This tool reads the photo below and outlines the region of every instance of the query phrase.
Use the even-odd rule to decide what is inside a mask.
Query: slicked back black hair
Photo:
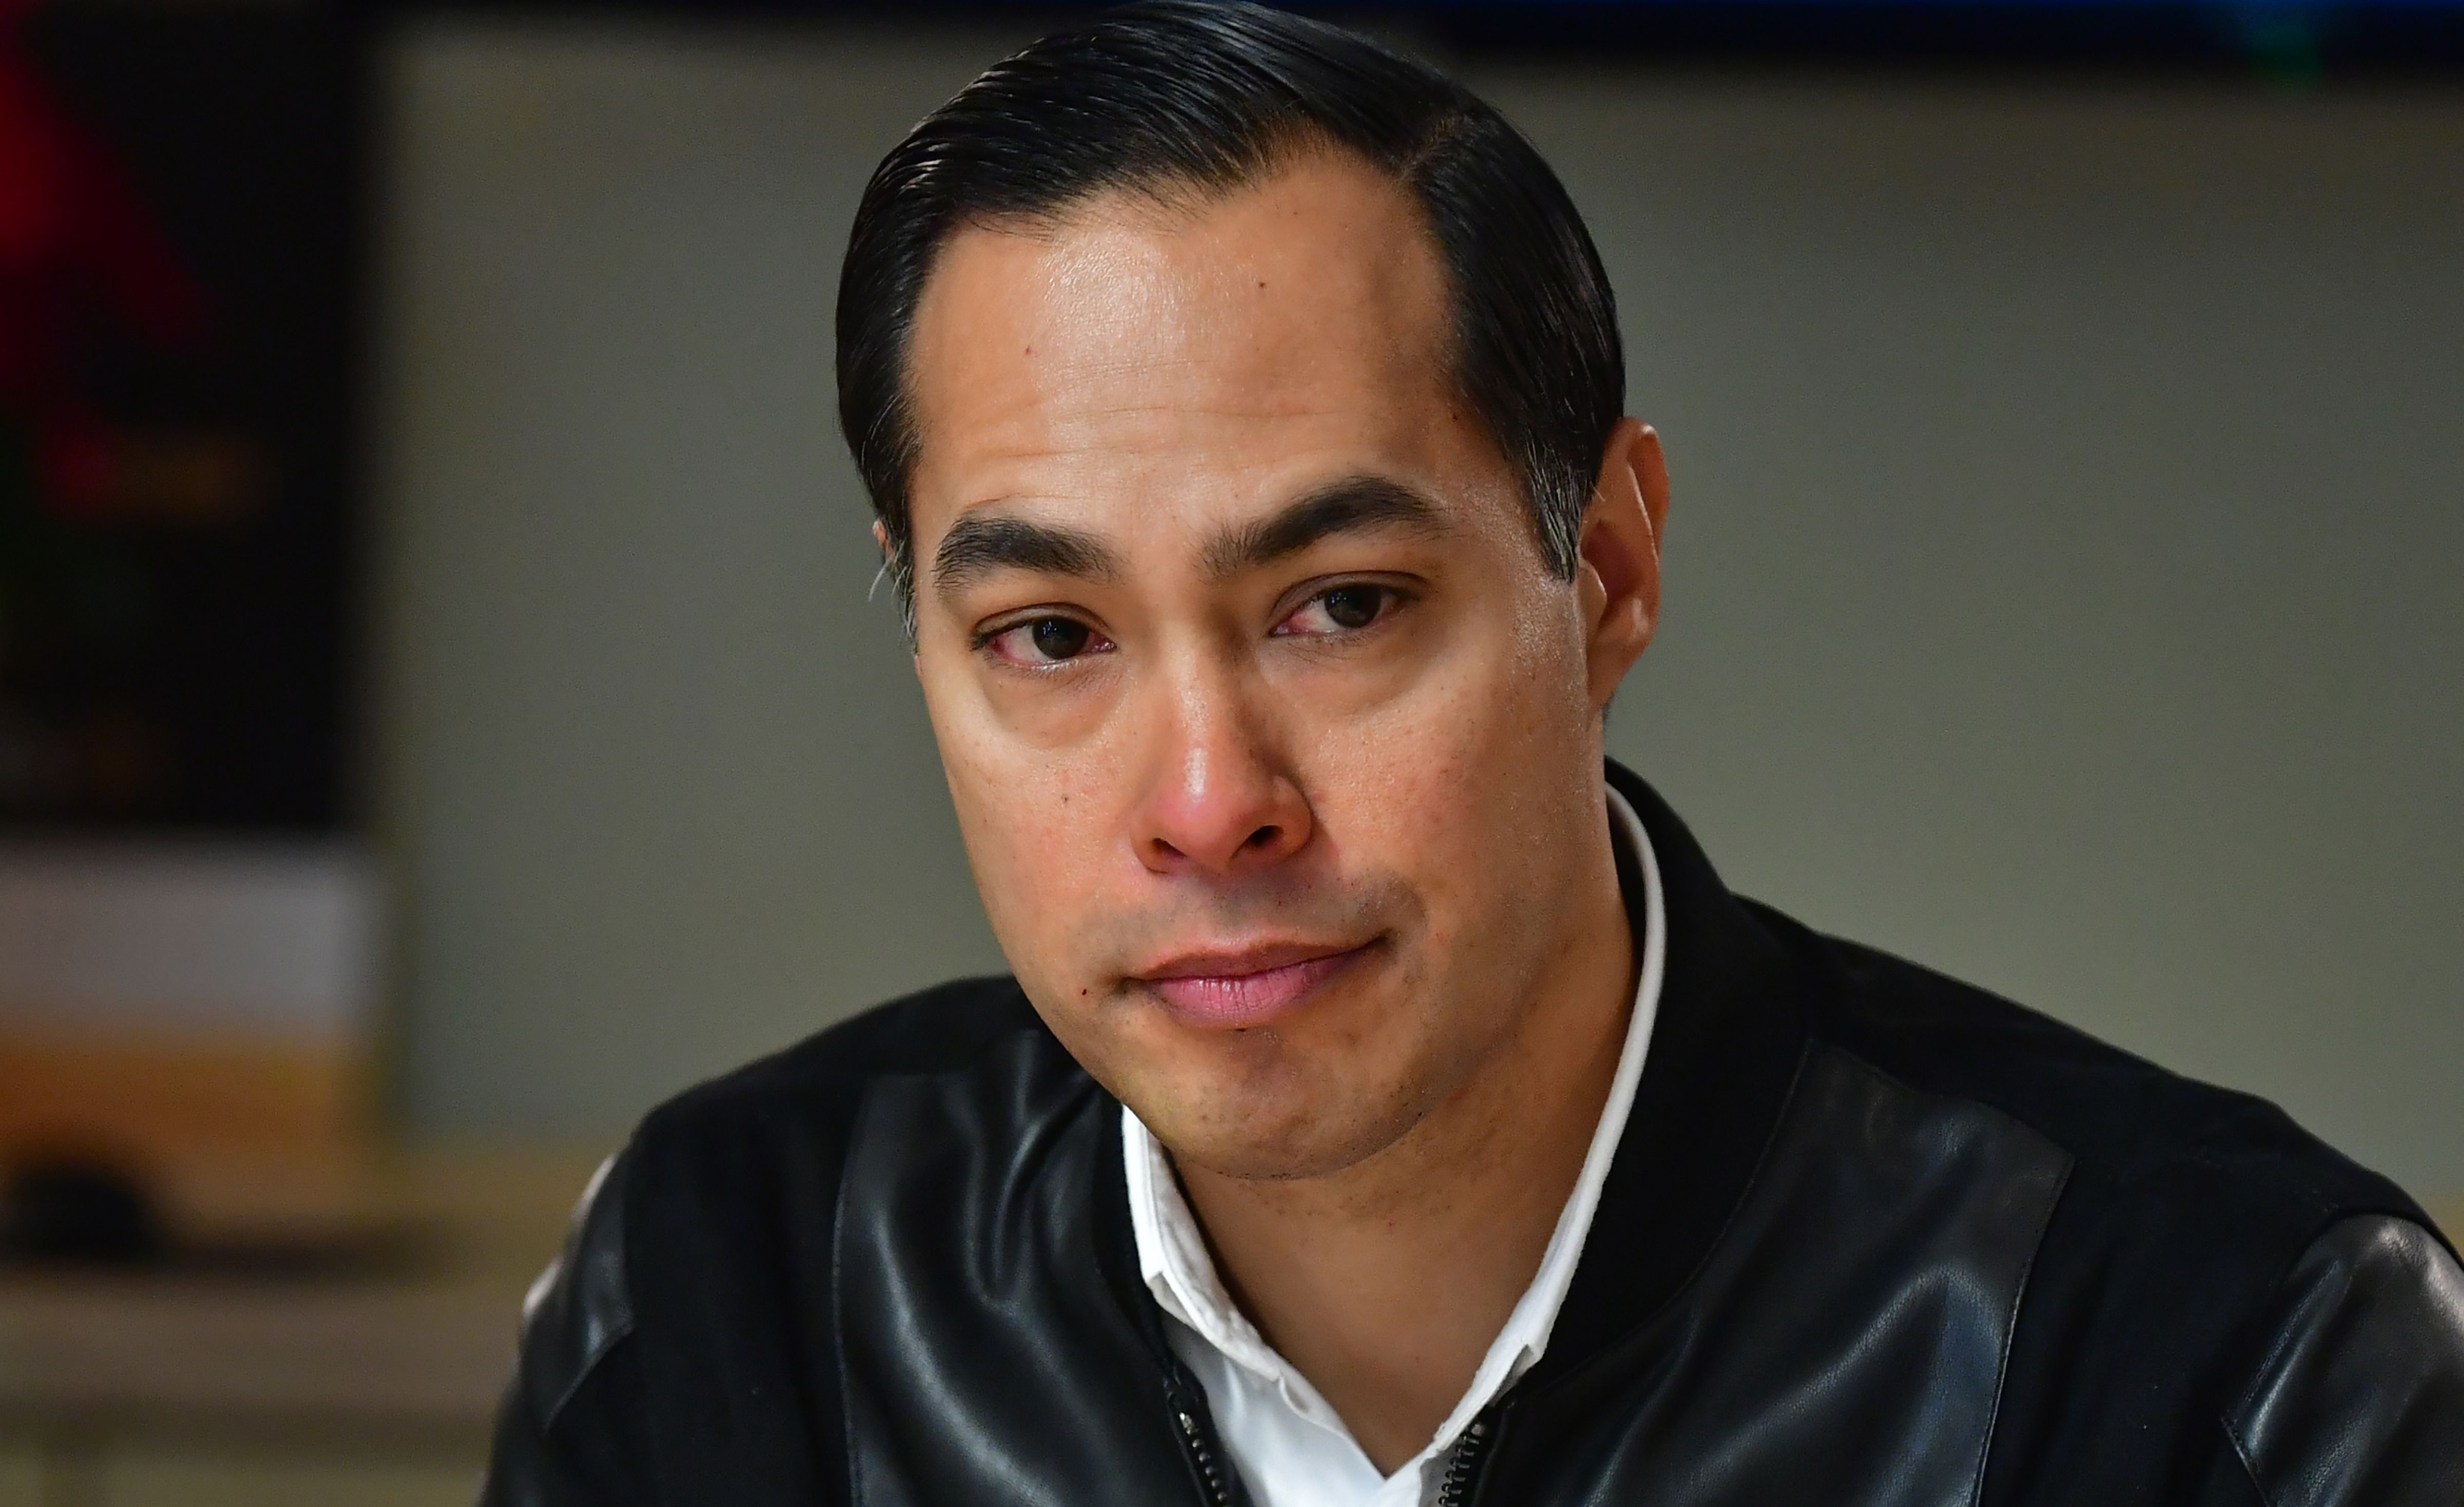
[[[1243,187],[1315,142],[1354,153],[1405,187],[1420,207],[1450,277],[1454,312],[1455,375],[1463,395],[1520,476],[1544,558],[1565,578],[1574,574],[1579,528],[1607,440],[1623,409],[1623,361],[1611,289],[1586,228],[1559,181],[1534,148],[1491,107],[1452,79],[1353,33],[1261,5],[1154,0],[1108,11],[1082,28],[1050,35],[993,67],[917,125],[882,162],[866,189],[854,223],[837,301],[837,368],[842,427],[890,543],[889,571],[912,624],[913,587],[908,490],[919,440],[904,377],[911,326],[936,253],[966,225],[1054,219],[1094,194],[1125,189],[1173,201]]]

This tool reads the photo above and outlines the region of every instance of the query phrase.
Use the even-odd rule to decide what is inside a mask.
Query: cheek
[[[1579,646],[1562,613],[1544,610],[1498,619],[1498,632],[1454,654],[1411,693],[1355,722],[1321,728],[1311,743],[1309,782],[1322,823],[1350,868],[1379,868],[1406,874],[1425,903],[1426,944],[1457,966],[1479,967],[1483,957],[1516,953],[1515,941],[1493,933],[1546,920],[1551,894],[1566,882],[1558,856],[1579,840],[1599,757]]]
[[[942,753],[965,846],[988,921],[1009,965],[1039,1012],[1069,1052],[1116,1093],[1124,1087],[1123,1066],[1173,1055],[1171,1046],[1125,1039],[1106,966],[1111,953],[1097,943],[1109,931],[1107,920],[1136,910],[1142,901],[1136,863],[1123,837],[1117,760],[1023,750],[996,726],[977,740],[943,733]]]
[[[967,855],[998,941],[1022,975],[1044,971],[1035,945],[1067,932],[1054,915],[1077,892],[1089,862],[1087,807],[1069,765],[1023,749],[986,717],[970,715],[964,705],[936,704],[928,694],[937,742]]]
[[[1543,773],[1560,765],[1576,767],[1591,717],[1579,640],[1551,602],[1485,617],[1487,631],[1456,638],[1403,695],[1381,702],[1359,717],[1337,719],[1315,729],[1309,762],[1330,800],[1356,808],[1351,814],[1402,847],[1472,838],[1489,828],[1533,830],[1515,819],[1531,813],[1515,809]]]

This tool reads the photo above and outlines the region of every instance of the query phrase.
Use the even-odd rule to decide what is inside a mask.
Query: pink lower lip
[[[1288,1009],[1362,955],[1366,946],[1250,973],[1179,976],[1145,980],[1145,986],[1175,1014],[1194,1024],[1220,1029],[1234,1029],[1260,1026]]]

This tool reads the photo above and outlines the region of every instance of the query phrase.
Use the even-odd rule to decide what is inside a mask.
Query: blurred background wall
[[[2245,84],[1730,78],[1468,63],[1458,65],[1538,140],[1590,216],[1621,297],[1635,410],[1662,428],[1677,478],[1664,633],[1617,704],[1611,745],[1667,792],[1734,884],[1809,920],[1972,978],[2184,1070],[2271,1096],[2350,1151],[2432,1194],[2464,1187],[2464,487],[2456,479],[2464,322],[2464,101],[2454,91],[2273,92]],[[979,913],[891,607],[871,601],[868,515],[834,428],[829,314],[846,226],[869,166],[909,123],[1021,36],[429,21],[391,55],[378,478],[378,806],[401,897],[400,1107],[419,1134],[609,1140],[658,1097],[897,991],[1001,964]]]

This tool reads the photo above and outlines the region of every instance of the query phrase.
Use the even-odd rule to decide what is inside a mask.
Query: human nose
[[[1195,685],[1183,688],[1154,755],[1153,773],[1135,816],[1134,840],[1143,866],[1159,875],[1199,874],[1225,876],[1269,868],[1306,846],[1313,825],[1309,803],[1235,691],[1228,687]]]

